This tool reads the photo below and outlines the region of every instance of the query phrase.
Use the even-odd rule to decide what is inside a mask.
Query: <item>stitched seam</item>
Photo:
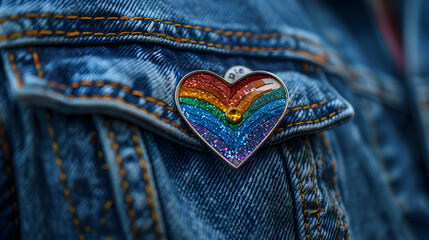
[[[107,212],[113,205],[113,200],[109,199],[103,204],[101,211],[101,215],[100,220],[101,226],[106,235],[106,239],[112,239],[112,237],[109,230],[107,226],[107,220],[105,216]],[[93,145],[95,150],[96,150],[99,145],[99,141],[98,136],[96,131],[90,131],[91,141]],[[103,171],[108,170],[108,166],[104,158],[104,153],[100,150],[98,150],[96,154],[97,156],[103,163],[101,167]]]
[[[19,221],[18,217],[19,217],[16,188],[14,177],[14,173],[10,156],[9,144],[6,139],[3,125],[1,123],[0,125],[0,138],[2,142],[1,147],[2,152],[3,150],[3,159],[5,163],[6,170],[9,183],[9,188],[11,193],[13,209],[14,213],[14,222],[16,227],[16,231],[15,234],[17,239],[20,239],[20,230]]]
[[[59,176],[60,180],[63,185],[64,189],[64,195],[66,200],[69,204],[69,212],[71,213],[73,220],[73,224],[79,232],[79,239],[85,239],[85,237],[80,226],[80,222],[78,217],[77,215],[76,208],[73,204],[72,198],[71,195],[71,191],[69,187],[67,182],[67,178],[63,167],[63,161],[59,153],[59,149],[58,144],[56,137],[55,130],[52,123],[52,117],[49,111],[47,111],[45,117],[48,123],[48,130],[52,143],[52,149],[57,159],[56,158],[56,163],[60,172]]]
[[[185,38],[177,37],[176,38],[166,35],[162,33],[146,32],[123,32],[117,33],[109,32],[111,33],[93,32],[83,32],[77,31],[67,32],[63,30],[47,30],[49,29],[35,30],[28,30],[24,32],[18,32],[12,33],[8,35],[0,35],[0,42],[10,40],[26,37],[37,37],[57,35],[65,35],[70,38],[74,37],[83,36],[112,37],[111,36],[138,35],[145,35],[154,36],[174,41],[178,43],[190,43],[200,45],[204,45],[208,47],[214,47],[220,49],[224,49],[237,51],[252,52],[278,52],[293,51],[302,54],[306,56],[311,57],[316,61],[324,63],[326,59],[324,55],[318,55],[313,53],[306,50],[298,50],[291,48],[286,49],[282,47],[277,48],[271,47],[257,47],[237,45],[233,46],[229,45],[218,44],[212,43],[208,43],[204,41],[198,41]]]
[[[296,126],[304,124],[310,124],[315,123],[326,120],[327,119],[331,118],[337,114],[341,113],[343,111],[347,108],[347,104],[345,107],[331,113],[327,116],[322,118],[308,121],[299,122],[287,125],[286,127],[277,129],[276,132],[278,132],[294,126]]]
[[[307,212],[306,208],[307,208],[305,201],[305,196],[303,192],[303,186],[302,182],[300,178],[299,168],[297,162],[296,157],[290,146],[287,146],[290,153],[291,153],[295,166],[295,171],[298,181],[300,187],[300,191],[303,208],[303,213],[305,229],[306,239],[309,240],[308,227],[308,220],[306,216],[306,212]]]
[[[313,109],[325,104],[331,101],[329,100],[331,99],[327,99],[317,103],[305,106],[300,107],[296,107],[290,110],[288,109],[286,113],[299,110],[306,110],[310,108]]]
[[[326,185],[332,205],[334,208],[334,214],[337,224],[337,228],[336,226],[337,231],[337,235],[339,240],[341,240],[341,236],[340,231],[341,222],[339,220],[338,212],[338,208],[334,201],[334,199],[331,192],[328,179],[327,168],[327,164],[326,162],[327,160],[324,152],[322,152],[322,157],[324,165],[324,179],[326,183]],[[322,139],[324,136],[324,132],[321,133]],[[324,139],[323,140],[324,142]],[[326,150],[326,147],[325,148]]]
[[[317,195],[317,191],[315,181],[314,171],[314,167],[312,163],[312,158],[310,152],[310,148],[312,148],[308,145],[310,145],[308,138],[307,138],[305,142],[305,146],[307,150],[308,159],[311,166],[311,179],[313,186],[315,198],[317,209],[317,225],[319,237],[319,240],[322,240],[321,237],[320,217],[320,213],[319,212],[320,208],[319,201]]]
[[[335,205],[334,199],[332,195],[331,190],[328,184],[327,183],[327,188],[331,201],[331,202],[334,207],[334,214],[336,219],[337,225],[337,227],[336,225],[338,239],[341,240],[342,238],[341,234],[340,233],[340,229],[341,223],[338,214],[338,208],[336,203]]]
[[[119,97],[114,97],[110,95],[106,94],[107,95],[99,95],[95,94],[92,96],[85,95],[77,96],[77,97],[73,95],[69,94],[65,94],[70,100],[75,99],[88,99],[99,100],[101,99],[107,101],[114,101],[118,103],[128,105],[133,108],[138,110],[143,113],[148,114],[160,120],[165,123],[172,125],[178,129],[189,135],[193,137],[195,137],[195,135],[183,128],[178,124],[166,118],[161,117],[160,115],[154,112],[151,112],[144,108],[133,103],[127,102],[123,99]]]
[[[336,183],[336,179],[335,178],[335,182],[333,178],[333,187],[337,190],[335,191],[337,199],[337,200],[340,206],[342,212],[342,216],[345,228],[345,232],[348,240],[350,240],[350,237],[348,231],[348,227],[347,223],[345,219],[345,211],[343,207],[340,203],[341,203],[341,199],[339,194],[338,191],[339,191]],[[332,163],[331,165],[332,165],[331,171],[333,176],[337,175],[336,174],[335,161],[332,155],[332,152],[330,148],[329,142],[324,132],[321,133],[322,136],[325,148],[327,151],[328,155],[331,159]]]
[[[130,219],[131,229],[134,235],[134,239],[140,239],[138,236],[140,228],[136,223],[136,213],[132,206],[134,201],[129,189],[130,185],[126,178],[127,174],[124,164],[124,160],[119,151],[120,150],[119,145],[116,140],[116,135],[112,129],[111,131],[110,125],[110,121],[106,119],[105,125],[108,130],[108,135],[112,142],[112,148],[115,153],[115,159],[119,167],[119,174],[121,178],[121,186],[124,192],[124,198],[126,203],[128,207],[128,211],[127,212]]]
[[[292,34],[280,33],[256,33],[241,31],[234,31],[217,29],[213,30],[212,28],[199,26],[195,26],[187,24],[180,24],[172,22],[154,18],[146,17],[130,17],[126,16],[118,17],[86,16],[70,15],[66,15],[46,13],[36,14],[38,13],[29,13],[22,15],[15,15],[7,17],[0,19],[0,25],[8,21],[18,20],[22,18],[53,18],[57,19],[78,20],[93,20],[97,21],[104,20],[118,20],[122,21],[137,20],[150,21],[159,22],[167,25],[171,25],[177,28],[191,29],[196,30],[201,30],[205,32],[210,32],[227,36],[232,36],[234,35],[238,37],[255,38],[257,39],[262,37],[263,39],[278,38],[283,38],[287,36],[292,37],[298,41],[304,41],[308,43],[312,44],[316,46],[320,46],[320,43],[298,36]]]
[[[143,92],[136,90],[130,88],[130,87],[113,82],[106,83],[103,81],[95,81],[95,82],[88,80],[83,80],[79,82],[74,82],[70,84],[70,88],[74,89],[80,86],[93,86],[102,87],[108,85],[113,88],[123,91],[134,96],[143,98],[147,101],[154,103],[167,109],[168,110],[175,112],[176,110],[169,106],[164,102],[155,98],[149,96],[145,96]],[[34,47],[29,47],[29,50],[33,57],[35,68],[37,69],[39,78],[44,76],[39,57],[37,52]],[[57,87],[63,91],[67,89],[67,85],[54,82],[55,81],[49,81],[49,84],[53,87]]]
[[[331,189],[330,188],[328,184],[327,185],[327,189],[332,203],[334,207],[334,214],[336,218],[337,224],[337,235],[339,240],[343,239],[342,238],[342,234],[341,236],[340,229],[341,223],[340,219],[338,215],[338,208],[336,203],[335,205],[334,199],[332,195]]]
[[[140,141],[138,136],[137,136],[135,127],[131,125],[129,127],[132,133],[132,138],[134,142],[135,146],[135,150],[138,155],[139,159],[139,163],[141,167],[142,171],[142,177],[145,183],[146,201],[149,206],[151,212],[151,216],[154,224],[154,229],[158,240],[159,239],[163,239],[162,236],[162,232],[161,228],[159,224],[159,216],[156,209],[155,202],[154,192],[151,186],[150,176],[148,171],[148,167],[145,158],[144,158],[142,149],[140,145]]]
[[[176,112],[176,110],[169,106],[164,102],[160,100],[150,96],[147,96],[142,92],[138,90],[133,89],[127,86],[114,82],[110,82],[106,83],[105,81],[98,81],[82,80],[79,82],[75,82],[71,83],[69,87],[73,89],[77,88],[81,86],[88,86],[103,87],[108,85],[109,86],[115,89],[120,90],[137,97],[144,98],[146,101],[151,102],[163,107],[164,108],[171,111]],[[62,90],[67,90],[68,86],[64,84],[60,84],[53,81],[49,81],[49,84],[53,87],[57,87]]]
[[[113,205],[113,201],[110,199],[106,201],[102,208],[102,216],[100,220],[101,225],[102,227],[106,233],[106,239],[112,239],[112,236],[107,226],[107,218],[105,216],[108,211],[112,206]]]
[[[103,170],[108,170],[108,166],[106,162],[105,163],[104,154],[101,150],[98,150],[96,154],[98,158],[102,160],[104,162],[101,167],[102,167]],[[95,148],[96,147],[98,146],[98,140],[97,133],[96,131],[92,131],[90,134],[91,136],[91,140]]]
[[[34,65],[38,73],[38,76],[42,78],[44,77],[43,69],[42,69],[39,56],[37,52],[35,51],[34,47],[30,46],[29,48],[28,46],[29,51],[31,54],[33,58]]]
[[[17,65],[15,61],[15,56],[12,50],[10,50],[9,53],[9,58],[11,65],[12,71],[13,71],[15,76],[17,80],[17,84],[18,88],[22,88],[24,84],[22,78],[22,76],[18,69]]]

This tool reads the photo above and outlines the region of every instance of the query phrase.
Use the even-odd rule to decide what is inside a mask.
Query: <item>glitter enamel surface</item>
[[[197,123],[210,129],[216,129],[221,132],[230,136],[239,137],[251,129],[248,128],[261,121],[262,121],[269,116],[273,116],[281,113],[283,106],[278,106],[285,103],[284,99],[280,99],[269,103],[257,109],[250,115],[242,120],[240,123],[234,124],[225,119],[224,113],[222,118],[218,118],[207,111],[203,109],[197,108],[191,105],[183,104],[181,107],[185,117],[189,120]]]
[[[287,106],[287,91],[278,79],[267,73],[253,74],[243,78],[231,86],[222,79],[208,72],[193,74],[184,79],[178,87],[178,104],[183,115],[188,121],[191,126],[216,152],[222,156],[231,164],[238,168],[261,144],[271,133],[284,114]]]
[[[182,81],[181,87],[199,87],[206,84],[211,85],[214,91],[219,91],[225,94],[230,98],[235,95],[235,93],[246,85],[253,82],[263,79],[273,79],[272,75],[266,74],[265,73],[261,74],[253,75],[243,79],[231,87],[223,80],[219,81],[220,79],[213,75],[209,73],[202,73],[200,74],[195,74],[188,77],[183,83]]]
[[[184,89],[180,89],[179,96],[180,97],[187,97],[199,99],[203,100],[215,106],[220,109],[224,112],[227,110],[227,106],[217,97],[213,94],[207,91],[196,88],[182,88]]]

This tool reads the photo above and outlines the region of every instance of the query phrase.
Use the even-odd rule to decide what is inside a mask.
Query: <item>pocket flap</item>
[[[131,121],[142,127],[184,144],[202,147],[202,142],[192,134],[185,122],[178,114],[174,100],[176,85],[183,76],[194,70],[202,69],[212,71],[221,75],[234,65],[243,65],[253,69],[269,71],[277,75],[285,84],[288,89],[290,97],[288,112],[273,136],[268,140],[268,144],[278,142],[294,136],[325,130],[346,122],[352,118],[354,113],[352,106],[339,95],[326,80],[319,66],[293,59],[248,58],[237,56],[225,56],[206,53],[175,50],[151,44],[111,44],[109,45],[21,47],[3,51],[3,58],[11,89],[17,100],[30,104],[47,106],[56,110],[72,114],[104,114]]]

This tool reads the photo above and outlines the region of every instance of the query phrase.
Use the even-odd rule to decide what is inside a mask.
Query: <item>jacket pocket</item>
[[[352,106],[329,84],[320,66],[304,61],[289,59],[285,60],[235,57],[196,52],[178,51],[150,44],[118,44],[114,45],[80,46],[43,46],[14,48],[3,52],[8,85],[12,96],[18,103],[37,108],[46,107],[52,112],[42,119],[46,119],[43,145],[50,141],[56,146],[44,158],[52,165],[52,159],[67,155],[69,165],[60,163],[55,171],[62,176],[72,171],[77,177],[67,178],[67,184],[57,178],[53,184],[59,189],[69,184],[72,192],[80,175],[73,169],[86,161],[72,162],[87,150],[83,140],[73,135],[60,134],[61,130],[70,127],[77,130],[85,128],[85,121],[93,124],[102,154],[87,155],[85,159],[101,155],[108,171],[109,189],[116,213],[112,218],[119,219],[115,233],[130,239],[135,235],[153,239],[160,236],[174,237],[178,239],[204,238],[213,239],[265,238],[276,239],[295,236],[291,229],[298,229],[300,238],[312,233],[321,235],[320,215],[323,208],[329,219],[329,224],[322,225],[323,230],[338,218],[335,209],[339,203],[329,201],[327,189],[323,184],[321,165],[325,161],[318,133],[350,121],[354,113]],[[203,69],[222,74],[233,65],[244,65],[255,70],[261,69],[272,72],[284,81],[290,96],[290,102],[286,116],[263,148],[238,171],[223,165],[191,131],[178,114],[174,101],[175,88],[180,78],[190,71]],[[83,197],[78,194],[69,198],[69,205],[78,209],[69,223],[85,215],[81,204],[71,205]],[[325,233],[327,237],[342,232],[347,224],[342,223],[334,233]],[[85,235],[83,223],[73,230]],[[69,142],[77,143],[83,150],[73,149]],[[277,220],[288,227],[277,230]],[[284,217],[294,215],[300,221],[291,221]],[[46,134],[56,129],[53,140]],[[57,149],[61,145],[67,146],[68,151]],[[83,174],[84,179],[91,176]]]

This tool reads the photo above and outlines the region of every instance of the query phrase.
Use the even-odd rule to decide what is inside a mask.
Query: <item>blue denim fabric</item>
[[[2,66],[0,72],[0,239],[377,239],[422,239],[429,234],[428,163],[428,130],[426,114],[428,81],[422,64],[428,55],[415,49],[415,41],[427,48],[421,41],[428,28],[415,23],[423,20],[411,14],[428,8],[418,1],[411,3],[404,15],[411,37],[405,43],[414,64],[405,78],[400,77],[385,56],[366,50],[384,48],[383,42],[356,39],[351,32],[365,28],[363,24],[349,24],[335,7],[311,1],[176,1],[51,1],[3,1],[0,6],[0,41]],[[175,109],[174,94],[177,83],[187,73],[202,68],[222,75],[234,65],[242,65],[254,70],[270,71],[283,80],[290,94],[289,111],[273,136],[240,169],[233,169],[218,157],[193,134]],[[378,34],[374,28],[369,34]]]

